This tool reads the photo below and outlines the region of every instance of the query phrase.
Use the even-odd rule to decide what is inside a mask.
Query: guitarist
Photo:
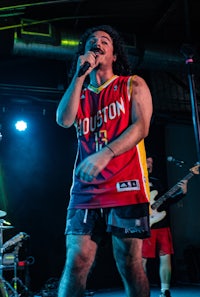
[[[187,190],[187,180],[183,180],[178,183],[178,186],[181,188],[175,194],[164,202],[158,209],[158,214],[164,210],[165,216],[159,221],[151,225],[151,237],[143,240],[143,251],[142,249],[143,257],[143,265],[146,272],[147,272],[146,264],[148,258],[154,258],[159,257],[159,273],[161,289],[160,297],[171,297],[170,291],[171,271],[171,256],[174,252],[173,247],[171,231],[170,232],[169,213],[168,208],[171,203],[179,201],[186,194]],[[153,166],[153,157],[147,155],[147,166],[149,174],[149,178],[151,194],[157,190],[158,194],[154,198],[155,202],[164,192],[160,181],[152,176]]]

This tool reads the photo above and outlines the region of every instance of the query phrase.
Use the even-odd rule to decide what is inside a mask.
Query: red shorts
[[[154,258],[158,255],[160,256],[168,254],[173,254],[174,252],[172,241],[172,237],[171,233],[170,228],[166,227],[168,228],[152,229],[151,230],[151,237],[143,240],[143,244],[142,253],[143,258]]]

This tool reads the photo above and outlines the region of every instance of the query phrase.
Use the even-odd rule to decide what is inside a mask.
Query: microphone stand
[[[188,74],[188,78],[190,94],[191,103],[192,113],[193,124],[195,137],[196,147],[197,153],[198,165],[200,162],[200,127],[199,120],[198,107],[196,94],[195,89],[194,75],[192,71],[193,59],[194,54],[192,49],[190,46],[186,45],[184,45],[181,50],[181,51],[186,58],[185,62],[187,66]]]

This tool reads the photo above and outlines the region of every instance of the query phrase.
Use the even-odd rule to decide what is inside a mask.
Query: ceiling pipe
[[[144,69],[164,69],[168,70],[172,69],[176,69],[184,65],[184,57],[181,55],[179,47],[172,47],[171,45],[149,44],[144,45],[144,50],[140,50],[132,49],[129,45],[127,48],[131,63],[133,64],[133,67]],[[23,41],[18,41],[14,43],[13,51],[13,55],[20,56],[26,56],[42,58],[47,59],[61,60],[65,61],[70,60],[74,57],[73,56],[77,50],[77,46],[56,46],[48,44],[34,43],[27,43]]]
[[[29,1],[29,3],[20,4],[16,4],[0,7],[0,12],[8,11],[19,10],[27,8],[39,6],[46,5],[46,6],[56,4],[56,5],[61,3],[78,2],[83,2],[84,0],[76,0],[71,1],[67,0],[53,0],[49,1],[41,1],[37,2],[33,1],[34,2]]]
[[[77,47],[73,46],[55,46],[47,44],[35,43],[26,43],[22,41],[18,41],[14,44],[13,51],[13,55],[20,56],[27,56],[43,58],[48,59],[63,60],[67,60],[72,58],[75,53],[77,49]]]

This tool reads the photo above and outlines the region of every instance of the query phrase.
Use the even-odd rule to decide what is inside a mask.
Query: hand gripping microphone
[[[79,77],[85,74],[85,73],[89,68],[91,66],[89,62],[87,61],[85,62],[84,63],[80,68],[78,73],[78,77]]]
[[[89,68],[91,65],[87,60],[85,63],[84,61],[84,63],[80,68],[78,73],[78,77],[79,77],[85,74],[85,73]],[[93,48],[95,49],[91,49],[90,51],[95,52],[93,53],[97,52],[97,49]]]

